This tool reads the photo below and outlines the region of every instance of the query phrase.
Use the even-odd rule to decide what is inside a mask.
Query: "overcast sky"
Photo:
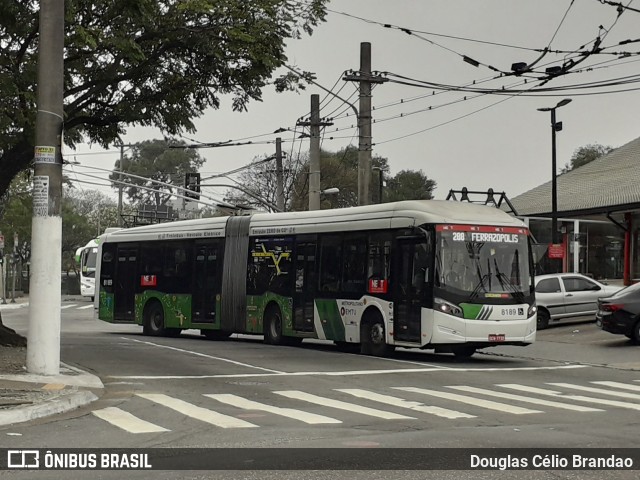
[[[373,90],[373,154],[388,158],[392,175],[403,169],[421,170],[437,183],[435,198],[444,199],[450,189],[501,190],[512,198],[551,179],[551,132],[549,112],[538,112],[537,108],[554,106],[565,97],[574,101],[557,110],[557,118],[565,128],[557,134],[557,169],[567,164],[576,148],[594,143],[618,147],[639,136],[640,89],[640,56],[621,57],[604,52],[640,52],[640,43],[618,44],[622,41],[640,39],[640,13],[628,9],[618,17],[616,7],[591,0],[331,0],[326,23],[320,24],[312,36],[288,43],[289,64],[316,73],[317,82],[357,106],[356,84],[341,80],[345,70],[358,70],[361,41],[372,43],[372,70],[390,73],[388,81]],[[281,135],[285,152],[309,150],[308,139],[297,140],[296,120],[309,114],[311,93],[321,95],[321,117],[335,117],[333,125],[325,129],[321,148],[334,152],[351,144],[358,147],[356,123],[351,108],[315,85],[300,93],[276,94],[271,87],[264,90],[262,102],[250,104],[246,113],[232,112],[230,99],[223,99],[221,109],[209,111],[196,122],[198,131],[183,138],[188,142],[245,141],[250,136],[255,145],[199,150],[207,160],[201,170],[205,176],[227,171],[250,162],[256,157],[275,153],[274,138]],[[568,60],[581,61],[561,77],[545,82],[544,89],[578,85],[577,89],[513,95],[462,93],[405,85],[395,82],[404,76],[413,84],[426,82],[451,86],[470,86],[475,80],[477,88],[527,91],[540,85],[546,67],[561,66]],[[77,147],[75,159],[86,165],[111,169],[119,156],[117,147],[98,156],[99,148],[84,145]],[[499,72],[509,72],[514,62],[534,63],[544,48],[564,53],[546,53],[524,83],[523,77],[501,76]],[[129,143],[161,137],[161,132],[148,128],[130,128],[124,140]],[[602,40],[603,53],[585,56],[575,52],[590,52],[598,35]],[[617,85],[595,88],[584,87],[603,80]],[[623,0],[624,5],[640,10],[640,2]],[[463,55],[480,63],[478,67],[463,61]],[[224,189],[210,189],[212,195],[222,195]],[[273,134],[278,128],[290,128],[289,132]],[[84,186],[110,192],[109,187]],[[90,170],[75,166],[78,172]]]

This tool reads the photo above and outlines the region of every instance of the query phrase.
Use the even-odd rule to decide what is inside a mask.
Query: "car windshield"
[[[460,226],[448,225],[437,228],[437,242],[435,286],[457,297],[462,296],[467,302],[479,301],[486,302],[487,299],[515,299],[521,303],[531,294],[533,282],[530,268],[528,239],[526,228],[517,228],[474,226]]]

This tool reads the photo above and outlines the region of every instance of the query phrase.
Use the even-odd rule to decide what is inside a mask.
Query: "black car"
[[[623,334],[637,343],[640,343],[640,282],[623,289],[611,296],[606,298],[602,298],[598,300],[598,311],[596,315],[597,325],[605,331],[616,334]]]

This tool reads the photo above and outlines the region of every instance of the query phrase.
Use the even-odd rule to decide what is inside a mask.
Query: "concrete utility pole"
[[[282,150],[281,146],[282,140],[279,136],[276,139],[276,203],[279,210],[283,212],[285,207],[284,195],[283,176],[283,165]]]
[[[123,185],[119,183],[118,188],[118,205],[117,210],[118,220],[117,218],[118,223],[118,227],[123,227],[122,211],[123,209]],[[124,152],[124,145],[125,144],[121,143],[120,148],[120,157],[119,168],[120,172],[124,171],[123,170]],[[120,174],[118,177],[119,181],[123,181],[123,176]]]
[[[299,126],[310,126],[310,152],[309,175],[309,210],[319,210],[320,208],[321,179],[320,174],[320,126],[327,126],[333,124],[330,122],[321,122],[319,112],[319,95],[314,93],[311,97],[311,114],[309,122],[298,122]]]
[[[60,324],[62,219],[61,214],[62,192],[62,165],[63,101],[64,37],[64,2],[59,0],[41,0],[39,18],[39,47],[37,89],[36,144],[34,151],[32,242],[28,339],[26,364],[28,372],[36,374],[59,375],[60,359]]]
[[[371,96],[371,85],[375,83],[379,84],[388,81],[385,78],[372,75],[371,68],[371,44],[363,41],[360,45],[360,70],[357,74],[347,75],[342,79],[350,81],[358,81],[360,90],[359,99],[359,114],[358,118],[359,140],[358,163],[358,205],[369,205],[371,202],[371,179],[372,135]]]

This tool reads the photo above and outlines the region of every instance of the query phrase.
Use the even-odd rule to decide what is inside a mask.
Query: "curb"
[[[43,403],[26,407],[4,411],[0,411],[0,426],[5,426],[29,421],[53,415],[67,412],[78,408],[88,404],[98,399],[94,393],[87,391],[80,391],[56,399],[43,402]]]
[[[77,390],[81,389],[105,389],[99,377],[61,362],[61,369],[69,374],[51,375],[21,374],[17,375],[0,375],[0,381],[18,382],[24,384],[55,384],[73,387],[73,391],[55,396],[27,406],[0,410],[0,426],[4,426],[21,423],[74,410],[93,402],[99,398],[96,394],[88,390]]]

